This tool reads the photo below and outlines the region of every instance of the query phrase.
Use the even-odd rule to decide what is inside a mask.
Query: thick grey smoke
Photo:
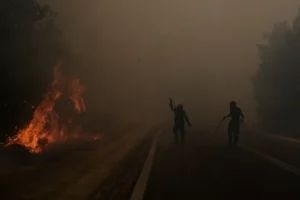
[[[52,6],[59,14],[57,21],[64,34],[64,38],[69,50],[79,59],[74,62],[74,68],[89,81],[90,101],[101,111],[118,113],[122,116],[128,118],[154,117],[159,118],[170,117],[167,109],[168,97],[172,96],[176,102],[183,103],[192,121],[203,123],[214,122],[227,113],[228,101],[235,99],[243,109],[248,121],[252,121],[255,116],[255,103],[253,97],[251,78],[257,69],[257,55],[256,44],[262,42],[262,33],[271,29],[275,22],[292,19],[297,12],[299,4],[298,0],[275,1],[263,0],[243,1],[239,0],[156,0],[150,1],[128,0],[104,0],[100,1],[92,0],[87,1],[71,0],[40,0]]]

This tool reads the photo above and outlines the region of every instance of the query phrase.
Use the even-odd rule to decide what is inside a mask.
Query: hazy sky
[[[227,112],[229,100],[236,100],[244,110],[246,116],[253,119],[255,104],[253,97],[251,78],[257,69],[256,44],[262,42],[262,32],[271,30],[274,23],[284,20],[289,20],[294,17],[300,5],[298,0],[173,0],[154,0],[150,1],[132,0],[87,0],[40,0],[49,4],[59,13],[58,22],[64,34],[66,43],[71,50],[81,62],[75,62],[80,73],[88,82],[90,97],[100,110],[118,110],[125,113],[134,112],[147,114],[156,113],[160,116],[166,116],[167,111],[168,96],[174,97],[176,102],[182,102],[186,109],[191,115],[192,121],[206,121],[218,119]]]

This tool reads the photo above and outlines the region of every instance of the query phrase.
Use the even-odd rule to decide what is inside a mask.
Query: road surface
[[[216,134],[202,130],[190,130],[187,134],[187,138],[186,143],[182,146],[174,144],[171,131],[166,128],[161,134],[157,142],[155,154],[152,161],[147,164],[151,167],[148,178],[144,178],[135,185],[134,193],[144,194],[142,198],[133,195],[131,199],[134,200],[142,199],[146,200],[189,199],[290,199],[300,199],[300,143],[290,141],[269,136],[265,136],[248,132],[244,132],[241,136],[240,146],[236,148],[228,148],[226,135],[223,130]],[[141,186],[144,184],[144,192]]]
[[[14,165],[7,165],[3,156],[2,158],[0,174],[0,185],[1,199],[8,200],[38,200],[42,199],[51,200],[137,200],[216,199],[300,199],[300,142],[296,140],[249,132],[242,132],[240,145],[236,148],[228,148],[225,130],[220,130],[217,134],[198,128],[188,129],[186,143],[182,146],[173,144],[173,136],[170,127],[160,126],[147,131],[149,127],[130,129],[122,132],[113,140],[104,140],[97,143],[91,143],[62,149],[52,153],[39,156],[30,155],[17,151],[9,155],[13,157],[8,160],[14,161]],[[4,156],[8,149],[2,149],[2,153]]]

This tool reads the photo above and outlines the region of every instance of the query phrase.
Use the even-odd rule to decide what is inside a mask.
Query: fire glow
[[[60,60],[54,68],[54,78],[43,98],[40,104],[35,108],[32,119],[29,123],[25,128],[19,130],[17,135],[8,139],[7,147],[14,144],[18,144],[25,147],[32,153],[39,153],[47,149],[52,144],[59,142],[63,142],[69,139],[79,138],[79,132],[77,131],[70,133],[67,130],[67,125],[61,125],[59,121],[59,115],[55,110],[55,106],[58,100],[62,97],[63,93],[62,86],[64,83],[64,81],[61,70],[62,63]],[[85,92],[85,88],[81,85],[78,79],[70,81],[69,87],[69,99],[73,104],[75,110],[77,114],[79,114],[86,111],[86,106],[84,100],[82,96]],[[95,140],[100,139],[99,135],[91,138]]]

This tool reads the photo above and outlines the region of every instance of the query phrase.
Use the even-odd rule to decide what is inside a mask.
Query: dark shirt
[[[231,117],[231,120],[238,121],[240,121],[240,118],[243,117],[244,117],[243,114],[242,110],[240,108],[236,107],[237,108],[231,108],[229,116]]]
[[[183,108],[174,107],[171,102],[169,105],[171,109],[174,113],[175,114],[174,119],[175,126],[176,125],[184,125],[185,123],[185,121],[189,122],[187,123],[190,124],[189,120],[186,114],[186,113]]]
[[[174,111],[175,116],[174,119],[175,124],[183,124],[185,123],[185,119],[186,115],[185,111],[182,109],[175,108]]]

